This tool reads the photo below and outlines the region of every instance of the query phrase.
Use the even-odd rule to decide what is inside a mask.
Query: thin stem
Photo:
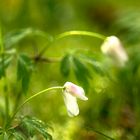
[[[11,122],[19,111],[25,104],[37,96],[45,92],[56,89],[62,89],[65,87],[59,86],[55,87],[48,88],[37,93],[26,99],[16,110],[12,116],[10,120],[11,121],[7,123],[9,124],[8,125],[10,124],[8,123],[12,123]]]
[[[114,139],[107,135],[103,133],[96,130],[92,130],[95,132],[111,140],[115,140]]]
[[[61,39],[68,36],[72,36],[76,35],[81,36],[86,36],[95,37],[102,40],[105,40],[106,36],[102,35],[98,33],[86,31],[78,31],[74,30],[76,31],[69,31],[59,34],[46,45],[48,46],[45,46],[41,52],[40,52],[38,56],[41,57],[46,51],[49,46],[57,40]]]
[[[98,38],[102,40],[104,40],[106,37],[105,36],[98,33],[86,31],[67,31],[69,32],[65,32],[60,34],[56,37],[56,39],[60,39],[65,37],[68,36],[79,35],[80,36],[81,35],[94,37]]]
[[[88,130],[93,131],[96,133],[101,135],[111,140],[115,140],[115,139],[99,131],[92,129],[94,128],[88,127],[87,128]]]
[[[45,57],[47,58],[43,57],[39,57],[38,56],[31,58],[36,62],[42,62],[51,63],[60,62],[61,60],[61,58],[57,58]]]

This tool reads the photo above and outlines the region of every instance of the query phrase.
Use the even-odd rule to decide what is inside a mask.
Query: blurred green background
[[[35,116],[50,124],[53,128],[52,135],[54,140],[106,140],[107,138],[95,131],[99,131],[117,140],[136,140],[140,139],[140,126],[139,122],[140,112],[140,71],[139,67],[140,61],[140,8],[140,4],[139,0],[119,0],[115,1],[111,0],[0,0],[0,21],[3,35],[6,35],[10,32],[28,28],[38,29],[53,36],[66,31],[75,30],[83,30],[100,33],[107,36],[114,35],[120,38],[129,56],[129,62],[125,68],[121,69],[111,65],[107,70],[112,79],[110,79],[105,75],[101,75],[97,72],[91,71],[92,75],[92,79],[89,80],[90,86],[86,93],[89,99],[87,102],[83,102],[79,101],[80,115],[74,118],[68,117],[63,101],[62,97],[58,91],[51,92],[51,94],[45,94],[36,98],[26,105],[22,113]],[[57,41],[50,46],[42,56],[52,58],[59,61],[45,62],[41,61],[37,62],[30,81],[29,90],[23,98],[24,99],[36,92],[51,86],[62,85],[67,81],[71,81],[79,84],[73,74],[71,74],[67,77],[63,76],[60,71],[60,61],[70,50],[79,49],[95,53],[101,53],[100,50],[101,41],[95,38],[74,36],[72,37],[67,37]],[[24,52],[32,56],[41,50],[47,42],[47,40],[39,36],[28,36],[15,45],[19,53]],[[16,70],[14,61],[7,71],[10,91],[14,93],[10,95],[12,99],[15,93],[20,91],[16,79]],[[100,63],[104,63],[104,58],[102,58]],[[2,93],[0,93],[1,101],[2,105]],[[1,87],[3,83],[1,79],[0,83]]]

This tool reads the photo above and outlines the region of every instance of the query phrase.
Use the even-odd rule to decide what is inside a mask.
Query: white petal
[[[84,89],[81,87],[74,84],[70,82],[66,82],[64,85],[64,86],[66,89],[65,88],[66,92],[67,92],[72,95],[82,100],[88,100],[88,99],[85,95]]]
[[[69,116],[72,117],[77,116],[79,113],[79,108],[77,102],[76,97],[72,96],[72,95],[65,91],[63,93],[64,100],[68,113]]]
[[[89,99],[85,96],[85,94],[84,89],[78,86],[77,87],[77,91],[79,91],[75,93],[75,96],[80,99],[82,100],[86,100],[85,101]]]

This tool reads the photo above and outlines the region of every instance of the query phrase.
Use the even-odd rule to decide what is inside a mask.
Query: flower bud
[[[101,46],[101,51],[105,54],[109,56],[115,61],[116,61],[119,66],[124,66],[125,64],[128,60],[128,56],[119,39],[115,36],[109,36],[111,37],[107,37],[104,42]]]

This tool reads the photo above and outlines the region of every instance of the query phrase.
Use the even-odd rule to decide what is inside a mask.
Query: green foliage
[[[118,20],[114,23],[116,24],[114,24],[116,28],[112,29],[114,30],[114,29],[116,30],[117,28],[117,33],[121,35],[121,36],[125,38],[125,40],[124,38],[125,42],[127,42],[133,45],[135,44],[139,44],[140,36],[139,38],[140,30],[140,22],[139,18],[140,14],[139,11],[135,10],[132,13],[132,10],[126,10],[128,11],[123,11],[119,16]]]
[[[94,56],[90,56],[82,54],[80,55],[82,59],[82,60],[89,64],[90,64],[90,65],[95,72],[100,75],[103,76],[105,75],[105,71],[106,71],[101,62],[100,63],[101,59],[100,61],[94,58],[97,56],[92,57]]]
[[[8,134],[6,132],[2,135],[4,135],[3,138],[4,140],[8,140],[9,138]]]
[[[26,93],[28,89],[29,85],[29,84],[31,73],[33,69],[33,63],[31,59],[26,55],[24,54],[20,54],[18,57],[17,72],[17,80],[20,81],[21,81],[22,85],[22,89],[24,93]]]
[[[13,121],[9,127],[5,128],[6,118],[10,117],[26,96],[23,96],[23,93],[27,93],[27,90],[31,93],[47,87],[56,83],[59,85],[62,81],[70,79],[79,83],[86,89],[90,87],[88,95],[89,100],[82,106],[80,106],[80,117],[76,117],[75,119],[70,119],[63,114],[63,106],[61,106],[58,93],[53,99],[49,95],[49,99],[41,98],[37,99],[28,106],[30,114],[39,115],[41,119],[46,120],[53,121],[55,130],[54,139],[71,140],[92,139],[96,140],[99,139],[103,140],[108,139],[102,135],[93,130],[98,130],[117,140],[140,140],[140,125],[136,122],[140,122],[139,116],[140,116],[140,57],[140,11],[139,13],[140,2],[137,0],[135,2],[131,0],[125,1],[120,0],[116,1],[107,0],[102,2],[97,0],[93,1],[89,0],[85,1],[74,1],[40,0],[21,1],[17,0],[1,0],[0,9],[0,16],[2,28],[0,35],[0,81],[0,140],[16,140],[41,139],[52,139],[46,125],[37,119],[28,116],[20,118],[18,123]],[[116,35],[122,40],[124,47],[129,56],[129,60],[123,68],[119,68],[108,61],[107,57],[98,58],[94,53],[101,54],[99,47],[101,42],[93,38],[81,37],[80,33],[86,36],[89,31],[94,31],[109,35]],[[59,37],[56,39],[46,33],[47,32],[55,35],[67,30],[69,31],[55,37]],[[83,50],[88,50],[92,53],[76,53],[76,48]],[[69,45],[71,47],[72,53],[68,51],[68,54],[63,54]],[[76,32],[71,29],[88,30],[87,32],[80,31]],[[36,73],[32,74],[34,71],[34,59],[36,63]],[[71,35],[68,39],[58,40],[58,39]],[[87,126],[91,126],[92,130],[85,130]],[[61,75],[57,71],[60,62],[60,69]],[[57,61],[50,61],[56,59],[52,56],[58,57]],[[47,109],[40,108],[42,105],[47,107]],[[23,109],[23,112],[18,114],[20,116],[25,113]],[[2,88],[7,87],[6,93]],[[16,75],[18,82],[14,81]],[[30,87],[30,80],[33,81]],[[26,54],[22,51],[26,49]],[[68,123],[72,120],[74,123]],[[90,36],[95,35],[93,32]],[[25,28],[27,27],[34,27],[32,28]],[[33,49],[29,45],[33,46]],[[51,45],[53,47],[47,47]],[[6,111],[8,116],[6,117]]]
[[[89,86],[89,79],[93,78],[92,77],[88,69],[78,58],[74,57],[73,57],[74,71],[75,75],[77,79],[81,84],[83,87],[88,88]]]
[[[28,138],[24,136],[25,135],[18,131],[12,131],[13,138],[15,138],[17,140],[26,140]]]
[[[52,36],[51,36],[44,32],[43,31],[30,28],[24,28],[26,29],[21,29],[11,32],[8,33],[4,38],[4,44],[5,48],[10,48],[15,45],[16,45],[22,40],[27,37],[35,35],[33,36],[40,36],[48,40],[48,41],[52,41],[53,40]]]
[[[40,120],[34,117],[26,116],[24,117],[22,117],[18,126],[17,126],[10,131],[12,131],[12,135],[18,140],[25,140],[35,136],[36,135],[38,134],[35,132],[39,132],[46,140],[51,140],[52,138],[53,137],[49,134],[48,129],[49,127],[50,129],[50,127]]]
[[[29,27],[29,29],[23,29],[18,31],[12,32],[11,32],[6,36],[5,37],[4,41],[4,45],[6,48],[10,48],[12,46],[16,44],[20,41],[26,37],[33,32],[32,31]]]
[[[90,88],[89,87],[89,79],[93,78],[92,77],[86,65],[81,62],[78,58],[73,55],[67,54],[69,55],[64,56],[61,62],[61,65],[60,70],[62,74],[66,77],[70,74],[70,70],[73,70],[76,78],[79,83],[86,89]]]
[[[94,54],[92,54],[93,56],[89,56],[85,54],[79,54],[81,55],[76,54],[75,56],[75,54],[71,55],[72,54],[68,54],[64,56],[62,60],[61,59],[60,71],[62,74],[62,75],[66,77],[69,76],[71,70],[72,71],[73,71],[76,78],[79,83],[86,89],[90,88],[89,87],[89,80],[92,79],[93,75],[92,77],[93,73],[92,75],[90,69],[91,67],[97,75],[105,76],[107,73],[106,69],[103,66],[99,60],[96,60],[94,57]]]
[[[64,56],[62,60],[61,61],[60,72],[61,70],[62,76],[63,74],[66,78],[70,73],[71,63],[71,58],[70,60],[71,56],[72,55],[67,54],[69,55]]]
[[[52,140],[52,136],[49,134],[48,129],[50,129],[50,126],[46,124],[40,120],[34,117],[26,116],[19,118],[17,125],[16,123],[16,126],[12,127],[5,132],[1,127],[0,132],[3,136],[3,139],[6,140],[26,140],[32,138],[36,136],[38,136],[38,134],[43,136],[46,140]]]

